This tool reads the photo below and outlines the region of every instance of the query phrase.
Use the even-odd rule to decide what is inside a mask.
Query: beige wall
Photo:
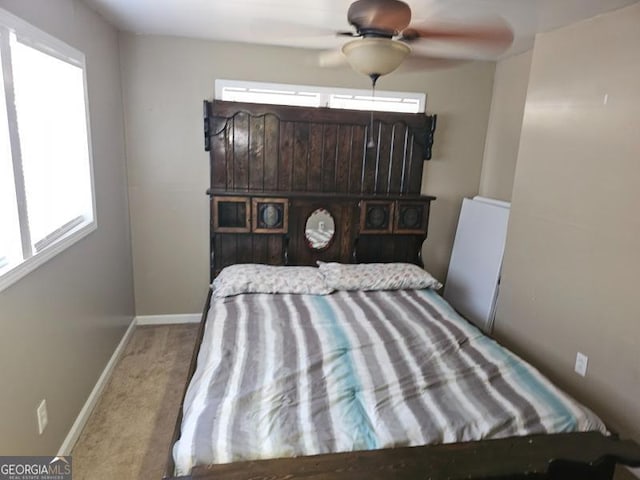
[[[96,193],[98,229],[80,241],[35,270],[0,294],[0,455],[56,454],[76,417],[133,316],[133,299],[122,109],[117,38],[118,33],[79,1],[65,0],[1,0],[0,6],[86,53]],[[41,437],[37,432],[36,408],[42,398],[48,399],[49,425]]]
[[[512,207],[496,323],[496,336],[527,358],[600,414],[613,428],[640,441],[640,304],[638,300],[638,273],[640,269],[640,115],[640,55],[640,3],[630,7],[537,37],[534,49],[512,200]],[[589,356],[588,373],[584,379],[572,372],[577,350]]]
[[[311,54],[304,50],[246,45],[164,37],[121,34],[121,54],[136,300],[137,315],[193,313],[201,310],[208,283],[208,206],[205,191],[208,185],[208,156],[203,149],[202,126],[202,100],[213,98],[214,80],[218,78],[361,88],[369,88],[369,79],[348,69],[320,69],[314,65]],[[462,196],[476,194],[478,189],[494,69],[493,63],[478,63],[430,73],[397,73],[380,79],[379,89],[427,92],[428,111],[439,114],[433,160],[426,164],[423,192],[438,196],[432,211],[430,238],[425,242],[426,267],[441,279],[445,275]]]
[[[490,112],[484,154],[480,185],[480,195],[510,202],[512,192],[526,97],[532,54],[530,50],[524,53],[499,61],[496,68]]]

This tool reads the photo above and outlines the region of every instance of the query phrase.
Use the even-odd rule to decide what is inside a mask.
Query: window
[[[242,102],[330,108],[415,113],[424,112],[426,96],[422,93],[383,91],[377,90],[374,97],[371,90],[364,90],[295,85],[227,80],[218,79],[215,83],[215,98],[221,100]]]
[[[85,236],[96,228],[85,72],[85,59],[82,53],[0,9],[0,68],[4,82],[0,83],[0,291],[53,256]]]

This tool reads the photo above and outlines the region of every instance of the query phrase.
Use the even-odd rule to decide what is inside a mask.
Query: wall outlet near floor
[[[48,423],[48,415],[47,410],[46,399],[43,399],[38,406],[37,409],[38,430],[40,435],[43,433]]]
[[[588,357],[582,353],[581,352],[577,352],[575,366],[575,372],[583,377],[586,376],[588,363]]]

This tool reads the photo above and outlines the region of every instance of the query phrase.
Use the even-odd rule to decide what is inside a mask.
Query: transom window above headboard
[[[395,112],[402,113],[425,113],[426,94],[422,93],[410,92],[385,91],[377,90],[374,97],[370,90],[270,83],[217,79],[215,83],[215,100],[311,107],[325,107],[339,109]]]

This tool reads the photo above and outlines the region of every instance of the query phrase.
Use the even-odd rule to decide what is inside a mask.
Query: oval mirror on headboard
[[[309,247],[313,250],[319,251],[328,248],[332,241],[335,234],[335,222],[333,217],[330,212],[323,208],[318,208],[310,214],[307,218],[305,226],[305,238]]]

